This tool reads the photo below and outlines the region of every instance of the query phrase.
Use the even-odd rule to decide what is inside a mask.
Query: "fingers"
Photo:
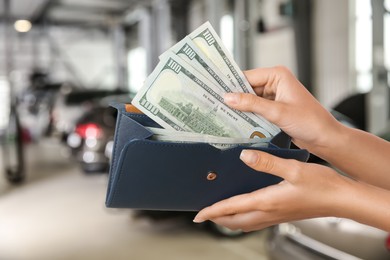
[[[293,76],[293,75],[289,69],[283,66],[275,66],[277,67],[261,68],[260,68],[244,71],[244,73],[249,83],[254,87],[262,87],[266,86],[277,85],[278,83],[282,78],[289,77]]]
[[[235,196],[218,202],[210,206],[205,208],[198,213],[194,219],[196,223],[202,222],[208,219],[215,219],[224,216],[234,215],[251,211],[255,209],[260,209],[264,211],[272,211],[275,206],[272,202],[272,198],[275,198],[275,195],[280,194],[285,188],[286,182],[285,185],[274,185],[249,193]],[[298,180],[302,166],[300,162],[293,160],[284,159],[271,155],[267,153],[255,150],[243,150],[240,157],[247,165],[258,171],[270,173],[285,179],[288,182],[294,183]]]
[[[283,67],[273,67],[271,68],[259,68],[251,70],[248,70],[244,72],[245,75],[250,84],[254,87],[262,87],[267,85],[271,85],[277,81],[280,76],[281,73],[285,73],[289,70]]]
[[[235,196],[218,202],[210,206],[205,208],[198,213],[193,220],[196,224],[204,221],[208,219],[212,219],[217,218],[224,216],[232,215],[249,211],[252,209],[255,202],[255,197],[250,195],[253,193],[244,194]]]
[[[203,209],[198,213],[194,219],[194,222],[199,223],[209,219],[214,221],[215,219],[228,216],[232,216],[243,213],[247,213],[251,212],[255,210],[266,212],[271,212],[275,210],[275,205],[274,200],[280,193],[284,194],[283,190],[285,189],[283,185],[273,185],[248,193],[235,196],[229,198],[218,202],[210,206]]]
[[[224,95],[224,102],[229,106],[240,111],[251,112],[261,115],[269,121],[273,123],[278,125],[281,119],[281,115],[285,115],[285,111],[287,111],[285,104],[278,102],[273,101],[259,97],[253,94],[245,93],[228,93]]]
[[[265,152],[254,150],[243,150],[240,155],[240,159],[249,166],[254,169],[258,171],[272,174],[280,177],[290,182],[295,182],[296,178],[300,175],[302,169],[303,163],[290,159],[284,159],[270,154]]]
[[[224,226],[232,230],[241,230],[245,232],[262,229],[270,225],[274,222],[269,221],[273,218],[272,214],[267,213],[260,211],[250,211],[252,212],[243,213],[227,216],[223,216],[216,218],[210,220],[219,225]]]

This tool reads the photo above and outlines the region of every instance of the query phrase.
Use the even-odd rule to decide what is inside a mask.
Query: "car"
[[[77,121],[87,113],[93,110],[97,104],[101,103],[106,98],[110,96],[125,95],[129,95],[127,91],[119,89],[110,90],[92,89],[77,89],[69,85],[64,85],[61,89],[59,94],[55,100],[52,114],[53,130],[53,135],[59,136],[60,140],[66,143],[67,137],[74,129]]]
[[[66,142],[71,151],[71,153],[80,165],[82,169],[85,173],[102,172],[107,172],[109,165],[109,158],[106,153],[107,144],[113,139],[117,114],[117,110],[108,105],[112,102],[131,102],[131,97],[127,94],[123,94],[121,95],[114,95],[105,97],[96,101],[92,107],[87,111],[77,120],[73,129],[68,134],[66,138]]]
[[[357,260],[360,259],[379,260],[390,259],[390,235],[384,231],[347,219],[331,217],[316,218],[280,224],[273,227],[270,235],[267,239],[266,246],[268,257],[273,260],[286,259],[314,260],[335,259]]]

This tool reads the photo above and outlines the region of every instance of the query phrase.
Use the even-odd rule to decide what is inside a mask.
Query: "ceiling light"
[[[23,33],[30,31],[30,30],[32,26],[31,22],[27,20],[18,20],[14,23],[14,27],[16,31]]]

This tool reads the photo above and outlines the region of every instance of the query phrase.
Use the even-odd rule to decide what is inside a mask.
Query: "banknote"
[[[189,136],[181,135],[178,136],[174,135],[160,135],[156,134],[152,136],[152,140],[168,142],[191,143],[206,143],[211,145],[219,149],[227,149],[232,148],[237,146],[256,147],[268,147],[269,145],[270,138],[232,138],[212,136],[211,135],[195,136],[187,135]]]
[[[151,127],[145,127],[150,131],[156,136],[165,137],[181,138],[184,142],[186,140],[194,142],[195,141],[203,142],[207,142],[207,140],[212,140],[216,143],[230,143],[234,144],[241,143],[246,143],[250,144],[259,143],[268,143],[270,140],[270,138],[237,138],[223,137],[198,133],[194,132],[176,131],[163,128]]]
[[[255,93],[242,72],[236,63],[231,55],[224,46],[221,40],[209,22],[206,22],[199,27],[195,30],[188,36],[193,42],[205,55],[232,83],[246,93]]]
[[[166,52],[161,55],[160,59],[164,57],[168,52],[172,52],[186,62],[196,70],[202,74],[209,79],[214,81],[221,89],[227,93],[232,92],[237,92],[240,90],[225,77],[221,73],[217,67],[193,44],[190,38],[186,37],[172,47]]]
[[[172,52],[186,62],[196,70],[202,74],[210,80],[223,91],[226,93],[235,92],[241,92],[241,90],[236,88],[219,70],[200,50],[191,40],[189,37],[185,37],[185,38],[176,44],[172,47],[166,52],[159,57],[162,58],[169,53]],[[249,112],[244,113],[254,121],[260,121],[262,125],[267,131],[273,135],[276,135],[280,130],[274,126],[268,121],[262,117]]]
[[[162,59],[150,76],[147,79],[144,85],[134,98],[132,102],[135,106],[158,123],[165,128],[180,131],[185,131],[227,137],[243,137],[248,138],[256,136],[261,137],[271,137],[272,135],[257,122],[253,120],[240,111],[234,110],[223,103],[223,92],[211,81],[178,57],[172,53],[168,53]]]
[[[251,86],[243,73],[238,66],[229,52],[224,45],[222,41],[209,22],[206,22],[199,27],[195,30],[188,36],[194,44],[219,70],[240,92],[249,93],[255,94]],[[262,117],[258,116],[261,121],[270,128],[273,129],[270,131],[276,133],[280,131],[278,127],[266,120]]]

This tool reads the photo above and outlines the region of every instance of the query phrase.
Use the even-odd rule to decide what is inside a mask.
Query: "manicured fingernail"
[[[256,163],[258,159],[258,155],[255,151],[249,150],[242,150],[241,154],[240,155],[240,159],[246,163],[251,165]]]
[[[193,220],[194,223],[200,223],[205,221],[205,220],[197,215],[196,215],[194,219]]]
[[[239,103],[240,99],[240,98],[239,94],[233,93],[226,93],[224,96],[224,102],[230,105],[235,105]]]

